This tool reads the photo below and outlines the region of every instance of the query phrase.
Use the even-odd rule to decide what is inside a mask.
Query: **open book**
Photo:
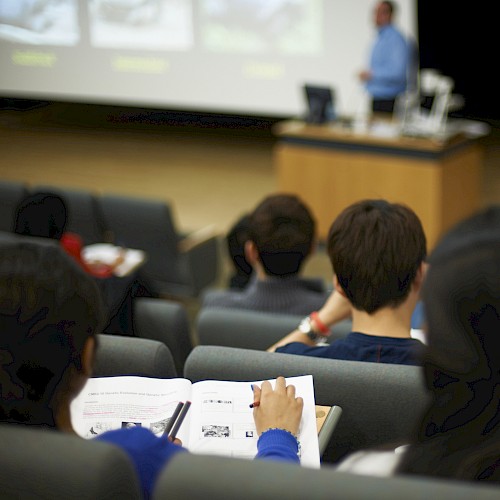
[[[243,458],[253,458],[257,452],[257,435],[253,418],[253,411],[249,406],[253,401],[252,383],[260,385],[262,381],[248,382],[204,381],[193,383],[186,379],[157,379],[144,377],[123,376],[115,377],[91,378],[71,406],[71,417],[75,431],[84,438],[91,438],[105,431],[135,425],[147,427],[160,437],[167,425],[179,402],[192,402],[188,414],[177,435],[185,447],[194,453],[217,454]],[[301,465],[319,468],[320,462],[314,395],[313,380],[311,375],[287,378],[287,384],[296,385],[296,395],[304,399],[304,409],[299,431],[299,440],[301,444]]]

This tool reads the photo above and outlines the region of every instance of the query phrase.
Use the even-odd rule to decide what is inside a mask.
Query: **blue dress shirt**
[[[372,49],[370,63],[370,69],[372,73],[372,78],[365,83],[366,89],[375,99],[392,99],[402,92],[406,90],[407,84],[407,70],[409,54],[408,44],[402,34],[395,28],[391,25],[387,25],[379,29],[378,36]]]

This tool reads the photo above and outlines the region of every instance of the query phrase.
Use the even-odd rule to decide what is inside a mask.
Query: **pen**
[[[260,401],[254,401],[253,403],[249,405],[250,408],[254,408],[260,406]]]
[[[174,427],[169,435],[169,436],[173,441],[176,437],[177,433],[179,430],[185,418],[191,404],[190,400],[186,402],[182,408],[180,413],[175,423]]]
[[[168,422],[166,426],[162,435],[166,438],[168,436],[176,420],[184,405],[184,403],[180,402],[179,402]]]

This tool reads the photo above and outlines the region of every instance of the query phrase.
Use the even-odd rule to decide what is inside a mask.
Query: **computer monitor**
[[[334,95],[333,91],[330,87],[326,87],[309,84],[304,84],[304,90],[308,108],[308,112],[305,120],[310,123],[320,124],[334,120],[335,116],[334,109]]]

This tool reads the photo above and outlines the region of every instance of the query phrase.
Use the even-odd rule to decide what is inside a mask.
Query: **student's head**
[[[428,348],[423,362],[426,384],[432,395],[432,402],[421,422],[415,448],[402,466],[404,471],[470,479],[487,479],[491,474],[500,479],[500,469],[489,468],[498,458],[500,416],[498,409],[500,378],[500,206],[486,209],[468,218],[451,229],[439,242],[429,258],[429,267],[421,293],[425,309]]]
[[[62,198],[56,194],[48,193],[34,193],[23,199],[17,208],[14,232],[24,235],[57,239],[61,238],[65,230],[67,219],[67,208]]]
[[[315,222],[309,210],[303,202],[296,196],[288,194],[277,194],[266,197],[251,213],[249,223],[249,246],[253,251],[247,249],[247,255],[252,254],[248,261],[258,259],[267,275],[276,276],[287,276],[297,274],[307,256],[311,253],[315,238]]]
[[[27,242],[16,236],[12,241],[0,241],[0,252],[0,420],[30,424],[55,426],[55,416],[61,399],[70,399],[78,393],[89,374],[89,365],[84,365],[83,352],[94,344],[86,341],[100,331],[102,316],[102,305],[98,289],[93,279],[56,244]]]
[[[422,263],[426,256],[426,238],[420,221],[416,214],[406,206],[382,200],[363,200],[344,209],[334,221],[328,235],[327,250],[338,284],[354,308],[371,314],[383,307],[397,307],[406,300]]]
[[[477,378],[482,376],[481,372],[486,368],[484,362],[500,376],[500,206],[486,209],[464,220],[449,231],[440,241],[429,258],[428,276],[421,293],[427,322],[430,362],[451,374],[461,377],[468,373]]]

